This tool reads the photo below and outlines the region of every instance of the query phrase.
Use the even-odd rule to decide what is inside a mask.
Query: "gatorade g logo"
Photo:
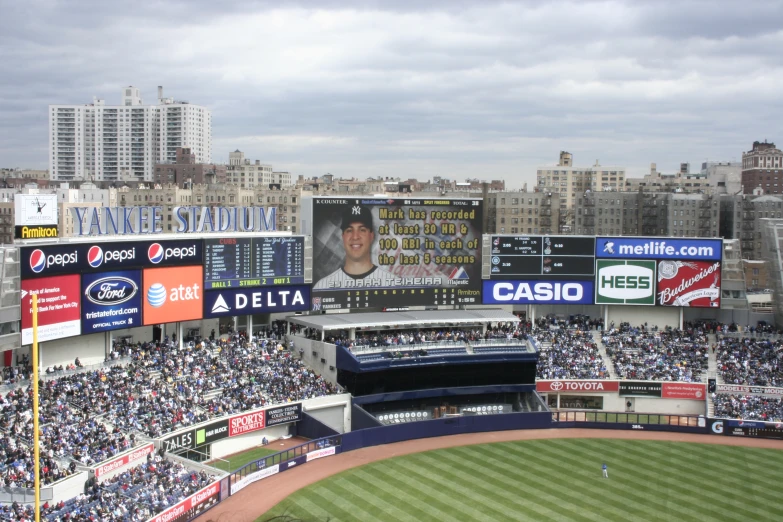
[[[596,265],[596,304],[655,304],[655,262],[649,261],[619,261],[597,260]]]
[[[716,434],[722,434],[724,431],[723,422],[721,421],[717,421],[712,423],[712,432]]]

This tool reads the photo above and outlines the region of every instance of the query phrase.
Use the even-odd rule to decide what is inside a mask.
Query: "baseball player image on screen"
[[[393,286],[395,277],[389,272],[377,266],[372,262],[371,253],[375,235],[372,215],[370,209],[364,206],[353,206],[346,209],[342,216],[341,226],[343,247],[345,252],[345,259],[342,267],[321,279],[313,286],[313,290],[365,288]]]

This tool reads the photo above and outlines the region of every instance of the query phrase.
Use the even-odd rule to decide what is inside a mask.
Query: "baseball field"
[[[783,495],[779,492],[783,479],[783,450],[662,441],[610,439],[542,439],[457,447],[407,455],[375,462],[337,474],[294,493],[257,520],[266,520],[281,514],[307,521],[475,521],[549,521],[576,520],[595,521],[780,520],[783,513]],[[602,463],[607,463],[609,478],[602,478]]]

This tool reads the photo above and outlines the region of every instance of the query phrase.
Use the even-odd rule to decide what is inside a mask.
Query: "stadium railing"
[[[259,459],[244,466],[233,472],[229,476],[230,494],[234,494],[255,481],[268,477],[309,461],[335,454],[340,453],[342,444],[342,435],[336,435],[313,440],[308,442]]]

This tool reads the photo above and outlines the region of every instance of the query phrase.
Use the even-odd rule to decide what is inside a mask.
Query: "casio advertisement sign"
[[[656,261],[610,260],[596,260],[595,304],[655,305],[655,286]]]
[[[116,270],[152,267],[200,265],[203,260],[203,241],[199,239],[191,240],[115,242],[105,242],[47,245],[21,248],[21,275],[23,279],[58,274],[90,272],[97,270]]]
[[[204,293],[204,318],[210,318],[225,317],[263,313],[301,311],[308,310],[310,301],[310,287],[306,285],[245,288],[210,291]]]
[[[87,334],[134,327],[142,325],[141,307],[142,302],[141,281],[141,271],[137,270],[91,273],[82,275],[82,334]]]
[[[483,304],[593,304],[594,281],[544,281],[530,280],[508,281],[492,281],[484,280],[483,285]]]

